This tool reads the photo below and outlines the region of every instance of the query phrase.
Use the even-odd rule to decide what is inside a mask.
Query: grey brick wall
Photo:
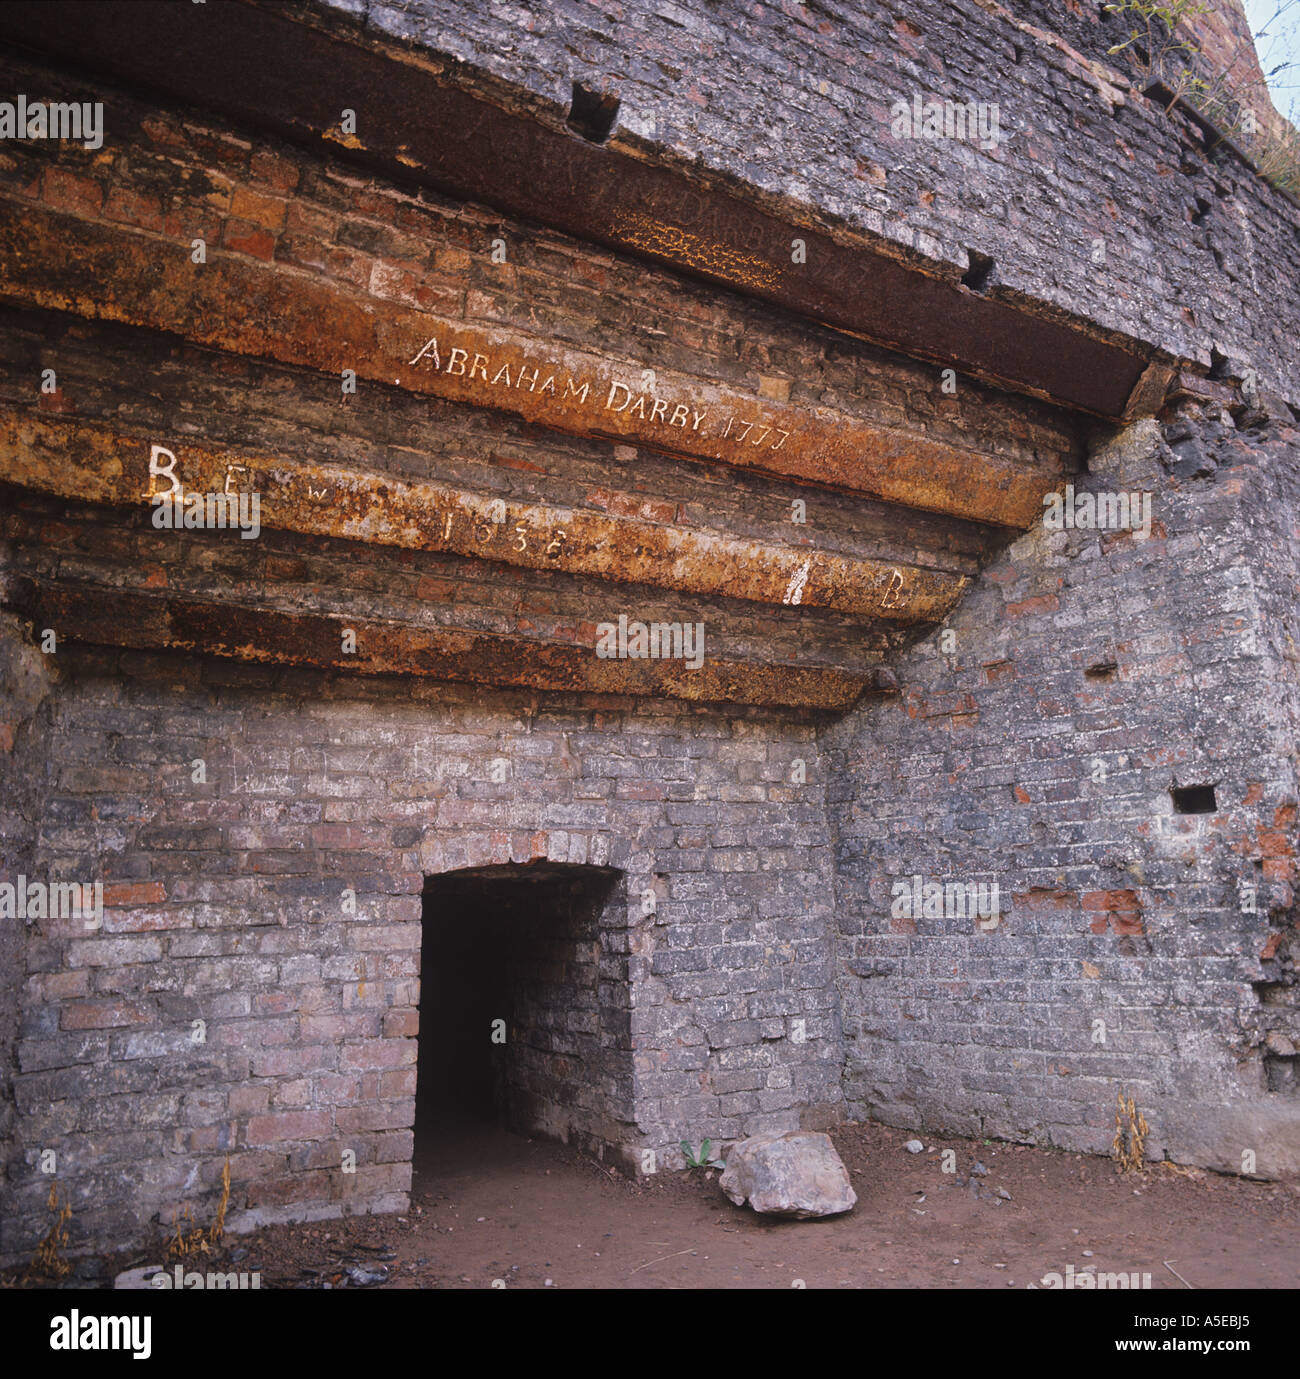
[[[1108,1152],[1118,1088],[1131,1090],[1152,1126],[1151,1152],[1240,1172],[1248,1149],[1261,1172],[1294,1172],[1300,1164],[1300,1109],[1291,1082],[1297,1028],[1292,960],[1296,839],[1294,534],[1297,427],[1287,408],[1233,414],[1211,403],[1097,442],[1079,488],[1153,492],[1152,534],[1033,530],[997,559],[942,633],[915,647],[902,664],[906,696],[849,717],[825,737],[835,776],[830,797],[839,868],[838,925],[850,1109],[900,1125],[961,1131]],[[999,884],[1003,912],[995,928],[968,917],[910,917],[894,907],[894,881],[913,876]],[[1213,784],[1215,813],[1176,814],[1171,789]]]
[[[29,858],[31,874],[78,874],[97,855],[106,884],[104,932],[85,936],[75,921],[27,926],[4,1253],[28,1250],[43,1221],[49,1178],[39,1172],[39,1151],[54,1148],[73,1209],[74,1244],[134,1240],[149,1219],[209,1201],[228,1156],[233,1180],[229,1225],[404,1205],[414,1110],[421,892],[426,874],[540,858],[615,867],[627,874],[632,1105],[626,1149],[654,1148],[663,1167],[679,1161],[676,1142],[797,1126],[810,1107],[834,1115],[842,1057],[830,967],[831,879],[821,771],[811,725],[632,704],[595,707],[378,684],[362,690],[292,677],[250,684],[243,669],[129,656],[98,667],[69,649],[40,764],[39,839]],[[808,784],[789,785],[791,758],[808,761]],[[356,1174],[340,1171],[342,1149],[357,1153]],[[491,763],[505,759],[511,776],[494,784]],[[340,908],[344,889],[356,891],[355,915]],[[192,761],[205,760],[206,784],[193,783]],[[205,1021],[205,1043],[192,1043],[193,1021]],[[642,891],[654,891],[654,911],[643,914]]]

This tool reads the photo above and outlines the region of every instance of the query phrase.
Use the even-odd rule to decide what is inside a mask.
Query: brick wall
[[[653,1147],[671,1165],[679,1138],[727,1140],[763,1128],[797,1125],[806,1108],[837,1104],[840,1055],[828,936],[832,904],[820,771],[811,725],[626,703],[596,707],[381,683],[364,689],[288,674],[252,678],[244,668],[126,655],[105,666],[69,650],[58,694],[45,701],[34,873],[74,877],[96,858],[106,884],[103,933],[77,933],[77,922],[28,926],[4,1252],[22,1253],[42,1221],[49,1180],[39,1172],[39,1150],[54,1147],[73,1206],[74,1244],[136,1239],[149,1218],[190,1205],[201,1218],[228,1157],[234,1184],[229,1224],[402,1206],[409,1179],[416,1068],[421,900],[424,877],[460,868],[548,860],[619,868],[632,901],[627,954],[635,1060],[628,1148]],[[808,786],[788,785],[793,756],[808,761]],[[356,1175],[341,1171],[342,1149],[356,1152]],[[509,780],[494,784],[493,762],[509,762]],[[792,1018],[805,1019],[806,1039],[790,1038]],[[206,783],[192,781],[196,759],[206,762]],[[193,1043],[194,1020],[205,1021],[205,1042]],[[652,915],[639,902],[645,890],[656,894]]]
[[[23,1258],[45,1225],[45,1149],[72,1204],[73,1247],[134,1241],[187,1205],[201,1222],[231,1161],[230,1227],[404,1204],[414,1122],[422,888],[431,875],[538,861],[617,869],[630,920],[605,929],[623,971],[627,1057],[611,1071],[623,1100],[566,1123],[557,1112],[554,1047],[517,1066],[524,1119],[640,1161],[643,1146],[672,1167],[680,1139],[722,1141],[836,1115],[842,1057],[831,965],[832,863],[814,717],[644,701],[497,694],[423,682],[353,680],[176,655],[96,652],[67,642],[43,656],[17,624],[6,635],[5,874],[105,881],[104,932],[42,922],[5,929],[14,1120],[7,1138],[3,1254]],[[0,182],[28,202],[257,258],[379,295],[396,291],[470,320],[507,322],[754,387],[761,376],[787,376],[793,395],[1067,466],[1078,448],[1072,424],[1052,408],[979,390],[941,397],[931,370],[535,229],[348,173],[319,159],[106,93],[122,133],[109,158],[37,142],[0,149]],[[604,442],[559,436],[470,407],[371,386],[344,400],[335,377],[202,349],[134,327],[6,307],[0,337],[0,404],[30,408],[43,370],[55,369],[59,389],[38,403],[46,415],[107,421],[184,453],[188,438],[442,479],[482,491],[791,539],[790,501],[803,497],[819,543],[913,555],[970,575],[997,535],[985,528]],[[154,530],[148,516],[8,489],[3,514],[3,577],[87,581],[307,610],[328,609],[560,636],[620,609],[704,619],[735,646],[799,660],[880,657],[886,645],[838,615],[711,600],[450,556],[263,531],[256,542]],[[51,91],[66,77],[18,66],[13,83]],[[509,262],[491,263],[491,240],[505,237]]]
[[[1300,1164],[1300,1107],[1291,1084],[1297,1027],[1293,968],[1296,826],[1294,593],[1296,426],[1286,407],[1269,414],[1187,401],[1162,428],[1151,422],[1095,444],[1081,490],[1153,492],[1152,535],[1034,530],[996,560],[941,634],[916,646],[901,666],[906,695],[843,721],[825,739],[835,775],[831,796],[840,884],[838,907],[848,1107],[889,1122],[1109,1152],[1118,1088],[1129,1089],[1153,1126],[1149,1152],[1240,1173],[1249,1149],[1260,1172],[1293,1173]],[[894,882],[913,877],[999,885],[1002,912],[996,927],[959,913],[910,915],[895,903]],[[1172,788],[1214,785],[1216,812],[1176,814]]]

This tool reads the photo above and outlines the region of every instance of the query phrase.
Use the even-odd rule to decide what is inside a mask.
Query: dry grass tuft
[[[222,1194],[213,1224],[209,1228],[199,1227],[182,1229],[182,1219],[188,1226],[192,1221],[191,1209],[187,1206],[173,1217],[174,1238],[168,1244],[167,1255],[168,1260],[186,1260],[197,1254],[210,1254],[220,1243],[224,1234],[224,1221],[230,1194],[230,1168],[228,1158],[223,1165],[222,1179]]]
[[[1133,1097],[1125,1097],[1121,1091],[1117,1096],[1118,1109],[1115,1118],[1115,1132],[1112,1144],[1112,1154],[1122,1172],[1137,1172],[1143,1170],[1145,1154],[1145,1141],[1150,1128],[1138,1109]]]
[[[25,1280],[39,1279],[59,1279],[67,1276],[71,1271],[71,1263],[62,1255],[68,1240],[67,1223],[71,1215],[71,1205],[59,1201],[57,1181],[51,1183],[47,1204],[54,1217],[48,1232],[38,1245],[25,1274]]]

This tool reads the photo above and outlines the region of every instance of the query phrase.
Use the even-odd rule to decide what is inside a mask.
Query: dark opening
[[[622,958],[600,923],[620,873],[612,869],[554,864],[472,868],[431,878],[424,890],[416,1131],[465,1121],[494,1121],[513,1131],[584,1140],[599,1136],[605,1115],[610,1063],[626,1046],[627,1005]]]
[[[976,293],[982,293],[991,282],[995,267],[995,260],[989,256],[968,248],[968,269],[961,279],[961,283]]]
[[[1171,789],[1175,812],[1181,814],[1193,814],[1214,813],[1217,809],[1214,785],[1197,785]]]
[[[572,88],[571,107],[567,121],[567,126],[589,141],[603,144],[611,135],[620,107],[620,97],[609,93],[598,93],[574,81]]]
[[[1112,660],[1107,660],[1088,666],[1085,671],[1085,677],[1095,679],[1105,679],[1113,677],[1117,672],[1118,667],[1116,662]]]
[[[1300,1056],[1286,1056],[1267,1053],[1264,1056],[1266,1091],[1294,1096],[1300,1095]]]

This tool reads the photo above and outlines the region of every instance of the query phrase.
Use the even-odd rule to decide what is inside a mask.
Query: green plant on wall
[[[1177,36],[1176,31],[1185,20],[1209,14],[1211,8],[1200,0],[1172,0],[1164,4],[1144,3],[1140,0],[1121,0],[1104,6],[1107,12],[1120,15],[1130,27],[1127,39],[1108,48],[1110,56],[1126,52],[1145,81],[1160,80],[1172,94],[1171,105],[1188,96],[1197,80],[1192,63],[1202,52],[1193,42]]]
[[[689,1141],[683,1140],[680,1144],[688,1166],[692,1168],[725,1168],[725,1163],[719,1159],[710,1157],[711,1151],[711,1140],[703,1139],[698,1154],[693,1150]]]
[[[1213,13],[1213,7],[1200,0],[1169,0],[1165,3],[1147,3],[1143,0],[1119,0],[1104,7],[1107,12],[1121,16],[1129,27],[1127,38],[1107,49],[1109,55],[1127,54],[1145,88],[1158,81],[1168,97],[1167,111],[1181,102],[1199,114],[1223,136],[1247,151],[1260,176],[1277,188],[1300,199],[1300,133],[1290,128],[1279,134],[1259,129],[1254,113],[1244,106],[1224,73],[1206,76],[1204,51],[1191,39],[1179,36],[1177,30],[1187,20]]]

